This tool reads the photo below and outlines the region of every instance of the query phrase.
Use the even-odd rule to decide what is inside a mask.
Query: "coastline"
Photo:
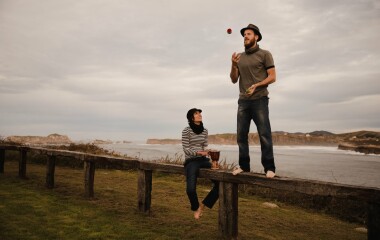
[[[327,146],[336,147],[341,150],[346,150],[358,152],[366,154],[380,154],[380,132],[363,131],[340,134],[335,134],[323,131],[316,131],[311,133],[298,133],[276,132],[272,132],[273,146]],[[237,139],[236,134],[228,133],[220,134],[209,135],[208,142],[215,145],[237,145]],[[155,144],[166,145],[181,144],[181,139],[169,139],[147,139],[146,144]],[[260,141],[257,133],[250,133],[248,137],[249,145],[252,146],[260,146]]]
[[[380,132],[368,131],[361,131],[337,134],[325,131],[316,131],[308,133],[302,133],[300,132],[292,133],[281,131],[272,132],[273,146],[323,146],[336,147],[341,150],[347,150],[367,154],[380,154]],[[124,141],[103,140],[99,139],[84,141],[72,141],[68,136],[55,133],[47,136],[10,136],[0,141],[11,144],[13,143],[27,145],[36,145],[40,146],[49,145],[91,144],[97,145],[108,144],[116,144],[120,143],[125,144],[129,144],[134,142],[124,140]],[[233,133],[224,133],[222,134],[212,134],[208,136],[208,143],[211,145],[226,145],[237,146],[237,136]],[[157,145],[173,145],[182,144],[181,139],[174,139],[166,138],[162,139],[154,138],[150,138],[145,141],[146,144]],[[258,133],[249,133],[248,138],[250,146],[260,146],[260,141]]]
[[[358,145],[347,143],[342,143],[338,145],[338,149],[343,150],[348,150],[362,153],[367,154],[374,154],[379,155],[380,153],[380,146],[372,145]]]

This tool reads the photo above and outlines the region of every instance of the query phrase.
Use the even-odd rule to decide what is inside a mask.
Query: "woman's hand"
[[[197,154],[198,155],[204,156],[208,156],[209,152],[207,151],[198,151]]]

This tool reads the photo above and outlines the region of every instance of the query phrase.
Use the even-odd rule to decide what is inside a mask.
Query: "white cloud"
[[[317,129],[324,129],[332,131],[349,131],[355,129],[380,129],[378,122],[380,114],[374,103],[379,102],[380,51],[377,44],[380,7],[377,1],[329,1],[273,0],[255,2],[252,6],[252,1],[178,1],[170,0],[142,2],[134,1],[29,1],[5,0],[0,3],[0,103],[2,114],[0,121],[0,135],[63,133],[75,138],[145,139],[149,137],[177,137],[186,123],[185,112],[192,107],[202,108],[205,123],[211,133],[234,132],[236,127],[236,114],[238,87],[229,81],[230,59],[232,53],[244,49],[239,31],[249,23],[257,24],[264,35],[260,46],[271,51],[274,57],[277,71],[277,82],[269,87],[272,130],[299,131],[311,131]],[[232,28],[232,35],[226,34],[226,28]]]

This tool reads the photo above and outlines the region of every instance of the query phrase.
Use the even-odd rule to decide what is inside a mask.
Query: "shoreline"
[[[346,143],[342,143],[338,145],[338,149],[342,150],[346,150],[353,151],[366,154],[372,154],[379,155],[380,153],[380,146],[370,145],[357,145]]]

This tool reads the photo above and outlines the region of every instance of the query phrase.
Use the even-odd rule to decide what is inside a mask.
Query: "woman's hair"
[[[201,114],[202,110],[201,109],[193,108],[189,110],[188,111],[186,116],[187,118],[189,123],[194,121],[194,113],[196,112],[200,112]]]

